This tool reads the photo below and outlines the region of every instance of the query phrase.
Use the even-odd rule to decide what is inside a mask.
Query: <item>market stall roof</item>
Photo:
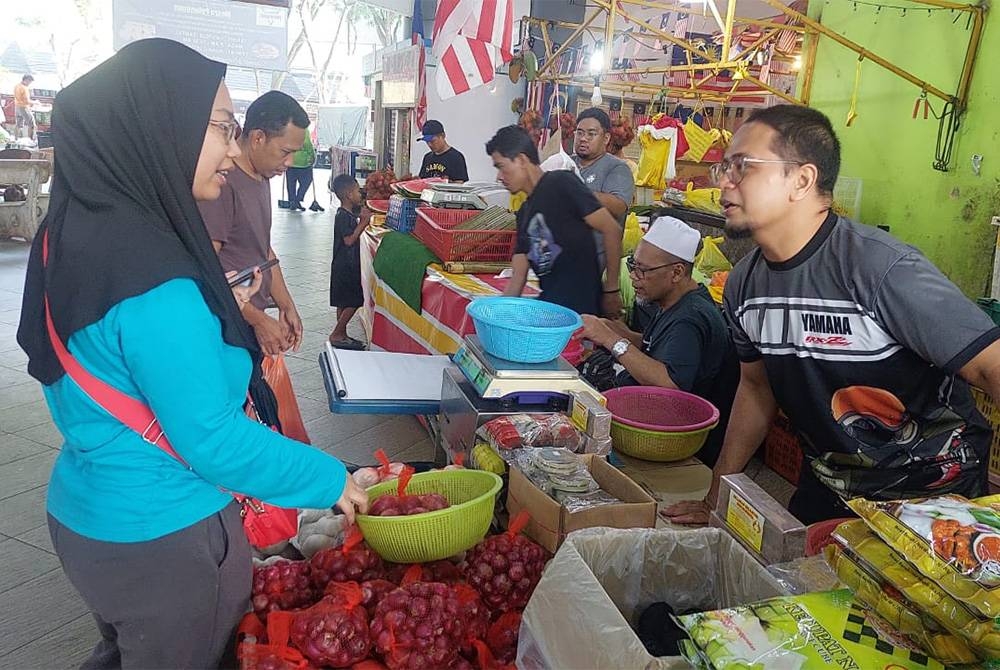
[[[16,41],[0,42],[0,85],[4,85],[6,89],[14,84],[6,85],[10,82],[19,81],[22,75],[28,73],[32,74],[35,78],[34,87],[42,89],[57,90],[61,88],[58,75],[58,66],[52,53],[47,50],[38,50],[26,48]]]

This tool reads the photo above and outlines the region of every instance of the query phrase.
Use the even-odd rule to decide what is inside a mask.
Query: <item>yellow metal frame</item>
[[[545,48],[545,61],[537,74],[540,80],[587,87],[599,81],[601,87],[610,90],[654,95],[662,93],[680,99],[698,98],[710,102],[729,103],[733,98],[754,94],[772,94],[790,103],[808,104],[812,93],[813,71],[819,40],[825,37],[856,53],[861,60],[868,60],[913,84],[922,92],[953,104],[959,115],[965,109],[987,9],[986,2],[971,5],[939,0],[909,0],[915,4],[972,14],[972,27],[963,67],[955,94],[950,94],[894,63],[777,0],[762,0],[792,21],[792,25],[736,16],[737,0],[728,2],[724,19],[720,14],[715,0],[705,1],[723,32],[721,59],[706,53],[687,40],[678,38],[632,15],[630,7],[648,8],[691,13],[692,6],[647,0],[589,0],[587,9],[593,9],[583,23],[569,23],[529,17],[522,19],[528,25],[540,26]],[[788,95],[751,76],[744,76],[742,80],[757,87],[751,92],[736,85],[728,92],[702,90],[702,86],[723,70],[746,69],[748,55],[731,61],[728,57],[737,26],[753,26],[764,31],[762,37],[743,53],[752,56],[755,50],[782,30],[790,30],[804,34],[800,93],[798,97]],[[611,45],[615,36],[626,32],[615,27],[618,16],[645,29],[646,34],[679,47],[687,52],[688,64],[625,69],[611,71]],[[585,32],[602,34],[605,46],[603,74],[596,76],[587,73],[559,74],[550,71],[553,64]],[[682,71],[705,74],[684,89],[645,83],[625,83],[606,76],[667,74]],[[575,30],[554,53],[549,31],[551,27]],[[695,55],[708,62],[697,64],[692,62]],[[604,26],[593,25],[601,15],[604,19]]]

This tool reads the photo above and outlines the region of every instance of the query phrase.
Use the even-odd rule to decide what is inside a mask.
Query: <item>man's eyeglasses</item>
[[[576,137],[581,138],[594,139],[601,135],[602,131],[600,130],[587,130],[577,128],[574,133]]]
[[[680,264],[683,265],[683,261],[677,261],[657,266],[645,268],[637,266],[634,256],[628,256],[625,261],[628,272],[640,279],[645,279],[647,274],[656,270]]]
[[[747,167],[754,164],[781,164],[804,165],[802,161],[775,159],[765,159],[755,158],[744,155],[735,155],[711,166],[709,173],[714,184],[719,186],[724,175],[728,181],[734,185],[739,185],[745,176]]]
[[[240,124],[235,121],[228,121],[224,122],[209,120],[209,124],[218,128],[223,132],[226,138],[226,142],[228,143],[239,138],[241,134]]]

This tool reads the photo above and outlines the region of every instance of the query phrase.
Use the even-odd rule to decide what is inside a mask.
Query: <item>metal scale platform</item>
[[[444,370],[441,401],[440,426],[444,444],[447,459],[451,461],[456,453],[463,452],[467,455],[476,442],[475,433],[482,424],[500,416],[517,413],[548,414],[565,412],[569,405],[569,393],[573,391],[585,391],[597,396],[597,391],[581,378],[577,370],[561,357],[552,362],[540,364],[521,364],[503,360],[486,353],[475,334],[464,337],[463,345],[453,356],[454,365]]]
[[[508,191],[497,183],[487,182],[469,182],[465,183],[438,183],[422,191],[420,200],[432,206],[437,207],[460,209],[474,209],[483,210],[492,205],[506,207],[510,204],[510,195]]]

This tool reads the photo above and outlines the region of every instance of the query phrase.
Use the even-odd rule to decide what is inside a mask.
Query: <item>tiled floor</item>
[[[15,341],[28,248],[28,244],[0,240],[0,604],[0,670],[57,669],[79,667],[96,641],[96,629],[85,607],[63,575],[50,543],[45,522],[45,496],[49,472],[62,440],[51,421],[38,384],[25,372],[26,358]],[[323,213],[292,213],[275,209],[273,243],[301,314],[306,332],[302,349],[287,359],[306,427],[315,445],[351,463],[374,463],[373,452],[381,446],[392,456],[407,460],[431,460],[433,448],[425,432],[413,417],[341,416],[330,414],[316,358],[335,322],[335,313],[328,305],[329,266],[333,209]],[[325,185],[328,175],[317,171],[318,182]],[[362,338],[356,323],[351,330],[354,337]],[[323,188],[320,203],[328,205]]]

